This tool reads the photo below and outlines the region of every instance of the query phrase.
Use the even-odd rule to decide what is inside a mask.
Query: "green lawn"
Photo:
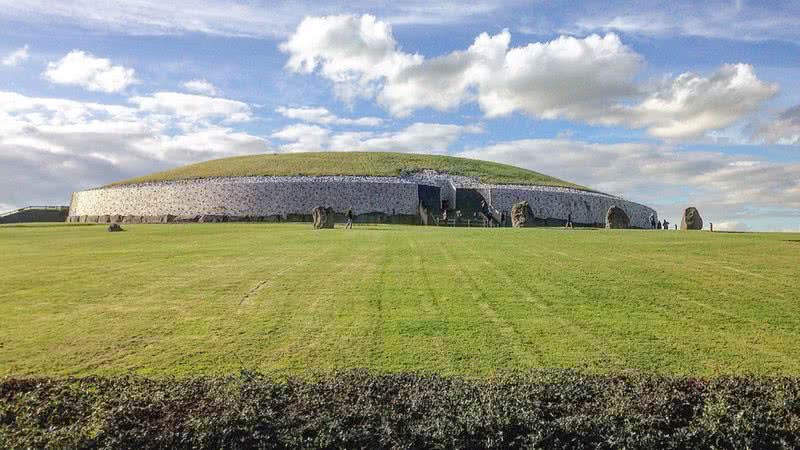
[[[440,155],[434,155],[382,152],[304,152],[285,154],[261,154],[233,157],[207,161],[118,182],[112,185],[217,177],[258,176],[319,176],[342,175],[377,176],[398,176],[404,173],[430,169],[451,174],[475,177],[486,183],[561,186],[587,190],[587,188],[537,172],[509,165],[486,161]]]
[[[239,371],[242,366],[274,374],[297,374],[341,368],[365,367],[381,371],[419,370],[484,377],[498,370],[552,367],[570,367],[603,372],[630,368],[664,373],[710,375],[722,373],[800,374],[800,235],[595,230],[442,228],[401,226],[357,226],[352,232],[342,229],[315,231],[307,224],[200,224],[192,225],[126,225],[125,233],[107,233],[104,226],[0,226],[0,375],[215,374]]]

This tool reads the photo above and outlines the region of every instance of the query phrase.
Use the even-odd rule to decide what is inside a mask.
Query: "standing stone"
[[[325,228],[332,229],[334,228],[335,213],[332,207],[327,208],[320,206],[318,206],[314,208],[313,207],[312,212],[313,224],[314,228],[321,229]]]
[[[630,220],[628,216],[625,211],[621,208],[616,206],[611,206],[607,212],[606,217],[606,229],[625,229],[629,227]]]
[[[695,207],[686,208],[683,214],[681,224],[681,230],[702,230],[703,226],[703,221],[698,211]]]
[[[528,202],[524,200],[523,202],[515,203],[512,208],[511,212],[512,226],[515,227],[529,227],[533,225],[533,213]]]
[[[107,227],[108,232],[118,232],[123,231],[122,227],[117,223],[112,223]]]

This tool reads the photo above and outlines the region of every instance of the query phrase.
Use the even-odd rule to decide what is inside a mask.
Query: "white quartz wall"
[[[609,195],[565,188],[537,186],[516,186],[494,185],[490,188],[492,204],[495,208],[501,211],[510,212],[513,204],[522,201],[528,201],[536,218],[549,218],[566,220],[571,211],[573,223],[588,224],[604,224],[607,211],[612,206],[617,206],[623,209],[629,217],[631,227],[644,228],[649,228],[649,214],[654,214],[657,220],[657,212],[646,206]]]
[[[376,213],[406,215],[417,215],[419,184],[440,186],[443,198],[451,198],[451,204],[458,208],[451,186],[477,188],[497,211],[509,212],[515,202],[528,201],[536,218],[565,220],[571,211],[574,223],[585,224],[604,224],[606,211],[615,204],[627,212],[632,227],[649,228],[649,215],[656,213],[651,208],[616,197],[604,194],[559,187],[512,185],[481,185],[472,178],[423,173],[403,177],[369,177],[347,176],[315,177],[246,177],[175,181],[103,188],[73,193],[69,216],[101,216],[108,215],[131,216],[189,216],[212,215],[241,216],[269,216],[295,214],[309,214],[314,206],[332,207],[336,212],[344,212],[351,206],[356,214]]]
[[[335,178],[318,179],[298,178],[293,181],[251,177],[239,178],[168,182],[103,188],[73,193],[69,216],[120,215],[145,216],[174,215],[179,216],[214,215],[243,216],[247,215],[264,216],[294,214],[309,214],[314,206],[332,207],[336,212],[344,212],[351,206],[355,214],[375,213],[416,215],[418,203],[417,184],[390,180],[385,182],[354,179],[342,180]]]

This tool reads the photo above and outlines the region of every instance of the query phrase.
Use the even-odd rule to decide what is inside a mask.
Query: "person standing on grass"
[[[567,228],[573,228],[572,217],[572,215],[571,210],[568,214],[567,222],[565,226]]]
[[[656,222],[655,217],[653,213],[651,213],[649,217],[649,220],[651,225],[651,229],[656,229]]]
[[[669,230],[669,223],[665,218],[663,221],[663,229],[665,230]]]
[[[347,217],[347,222],[345,228],[346,229],[352,229],[353,223],[353,214],[352,207],[350,207],[347,211],[346,215]]]

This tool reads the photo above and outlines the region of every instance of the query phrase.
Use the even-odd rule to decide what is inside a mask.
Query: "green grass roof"
[[[469,176],[478,178],[481,182],[493,184],[512,184],[558,186],[589,190],[587,188],[533,171],[509,165],[485,161],[447,156],[381,152],[310,152],[308,153],[276,154],[259,154],[219,159],[189,165],[166,171],[129,179],[111,184],[117,185],[214,177],[258,176],[320,176],[343,175],[378,176],[397,176],[405,172],[412,172],[429,169],[452,174]]]

